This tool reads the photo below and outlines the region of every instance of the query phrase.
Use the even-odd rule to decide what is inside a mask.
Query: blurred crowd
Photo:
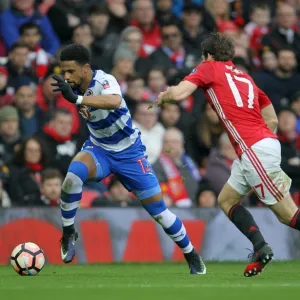
[[[292,193],[296,203],[300,205],[300,4],[300,0],[275,1],[271,0],[155,0],[138,0],[134,1],[118,0],[1,0],[0,5],[0,207],[23,206],[59,206],[60,188],[69,164],[88,136],[86,126],[76,107],[65,100],[60,93],[52,93],[52,74],[60,74],[58,59],[62,47],[70,43],[77,43],[86,46],[92,54],[92,68],[104,70],[116,77],[133,118],[135,126],[139,128],[151,163],[159,179],[167,205],[181,207],[215,207],[218,194],[230,175],[231,166],[236,155],[215,113],[205,100],[204,94],[199,90],[179,104],[171,104],[158,109],[154,105],[157,95],[169,85],[175,85],[196,66],[201,62],[201,43],[209,32],[218,31],[230,36],[235,42],[235,57],[233,61],[237,68],[252,75],[256,83],[270,98],[278,114],[279,122],[278,134],[282,147],[282,168],[293,180]],[[81,207],[99,206],[140,206],[138,202],[113,175],[100,182],[91,182],[85,185]],[[244,200],[246,205],[259,206],[256,196],[251,193]]]

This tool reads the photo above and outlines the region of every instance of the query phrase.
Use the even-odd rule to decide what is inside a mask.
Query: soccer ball
[[[45,262],[45,258],[43,250],[39,246],[35,244],[30,242],[26,242],[18,245],[12,252],[11,257],[11,264],[16,272],[20,275],[24,276],[37,275],[41,271],[44,266]]]

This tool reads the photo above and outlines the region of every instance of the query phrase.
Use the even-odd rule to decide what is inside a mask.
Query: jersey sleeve
[[[260,108],[261,109],[262,109],[269,105],[270,103],[271,105],[271,102],[269,98],[262,90],[258,88],[258,100]]]
[[[213,82],[214,74],[214,70],[212,64],[209,62],[204,62],[201,64],[196,68],[188,75],[183,79],[196,85],[201,88],[202,87],[204,87],[212,83]]]
[[[122,95],[120,87],[117,81],[114,76],[107,74],[103,77],[103,78],[99,80],[99,82],[102,86],[101,95],[105,95],[114,94],[120,95],[122,98]]]

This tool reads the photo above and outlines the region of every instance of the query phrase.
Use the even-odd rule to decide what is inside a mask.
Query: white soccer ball
[[[20,275],[24,276],[37,275],[41,271],[44,266],[45,262],[45,258],[43,250],[37,245],[31,242],[27,242],[17,245],[12,252],[11,257],[11,264],[16,272]]]

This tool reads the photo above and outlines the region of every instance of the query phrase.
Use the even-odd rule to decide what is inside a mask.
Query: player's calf
[[[182,250],[187,261],[189,265],[191,275],[192,274],[206,274],[206,268],[201,258],[196,252],[189,238],[185,227],[180,219],[167,208],[163,200],[161,200],[142,205],[153,218],[156,222],[160,224],[166,233]]]
[[[66,263],[71,262],[75,255],[75,243],[78,238],[78,234],[75,232],[74,225],[75,216],[82,196],[82,191],[83,183],[87,180],[88,176],[88,169],[84,163],[77,161],[71,163],[62,186],[62,192],[60,204],[63,226],[63,236],[61,240],[61,254],[62,260]]]

